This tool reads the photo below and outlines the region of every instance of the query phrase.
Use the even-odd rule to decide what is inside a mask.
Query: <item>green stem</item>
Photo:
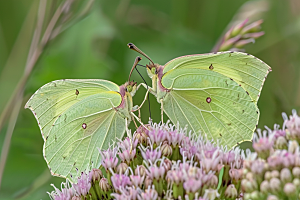
[[[162,179],[158,180],[154,179],[153,182],[154,185],[157,192],[159,196],[162,196],[163,192],[163,186],[164,188],[163,181]]]
[[[100,198],[102,194],[101,195],[101,190],[99,185],[99,181],[96,180],[93,185],[95,192],[99,200]]]
[[[178,144],[175,148],[171,157],[171,160],[175,160],[176,161],[181,159],[182,157],[180,153],[180,150]]]
[[[174,184],[173,185],[173,196],[175,199],[179,199],[178,198],[180,195],[182,199],[184,196],[184,191],[182,183],[178,184],[180,185]]]
[[[89,191],[90,195],[91,193],[91,198],[92,200],[96,200],[99,199],[99,198],[93,186],[92,186]]]
[[[1,153],[0,164],[0,187],[1,185],[2,176],[4,171],[4,170],[8,153],[13,132],[18,116],[20,108],[22,103],[23,97],[23,92],[22,90],[18,97],[13,109],[10,117],[7,131],[5,137]]]
[[[189,196],[189,200],[193,200],[195,196],[194,193],[189,193],[188,196]]]
[[[111,174],[109,170],[107,170],[106,173],[107,175],[107,179],[110,186],[112,186],[111,177],[112,174]]]

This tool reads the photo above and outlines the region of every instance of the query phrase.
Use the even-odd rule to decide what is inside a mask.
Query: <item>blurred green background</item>
[[[134,60],[138,54],[128,49],[126,44],[130,42],[135,44],[152,58],[155,63],[163,64],[178,56],[210,52],[221,36],[229,29],[232,22],[249,18],[250,21],[263,19],[262,29],[266,34],[258,39],[255,44],[250,44],[245,47],[246,51],[261,59],[271,66],[273,71],[269,75],[265,83],[258,105],[261,112],[259,128],[272,127],[274,123],[282,124],[281,112],[285,112],[290,116],[292,108],[300,109],[300,0],[277,1],[269,0],[260,1],[232,0],[221,0],[207,1],[189,0],[183,1],[167,0],[137,1],[139,0],[103,1],[97,0],[89,6],[87,1],[73,1],[74,5],[66,9],[62,15],[66,18],[60,18],[58,22],[63,25],[54,34],[55,38],[51,39],[46,45],[32,71],[30,69],[27,81],[25,77],[23,98],[18,98],[22,108],[18,109],[18,103],[13,102],[12,107],[19,112],[15,126],[13,126],[13,119],[10,115],[6,116],[0,134],[0,147],[2,155],[5,136],[10,126],[14,128],[6,162],[2,158],[0,165],[4,168],[0,191],[0,199],[49,199],[46,191],[52,191],[51,182],[59,187],[63,179],[51,176],[42,155],[43,141],[36,121],[30,110],[25,110],[24,105],[31,95],[43,85],[53,80],[70,78],[75,79],[93,78],[110,80],[120,85],[126,81]],[[38,10],[42,11],[40,1],[36,0],[21,1],[17,0],[0,0],[0,113],[3,113],[20,80],[24,80],[24,72],[27,58],[37,22]],[[62,1],[49,1],[45,3],[44,20],[41,30],[42,34]],[[159,121],[159,106],[155,99],[151,97],[151,114],[155,121]],[[134,104],[140,104],[145,94],[145,89],[140,89],[134,98]],[[147,104],[142,108],[142,118],[145,123],[149,116]],[[133,79],[139,83],[143,81],[134,71]],[[151,83],[142,66],[140,70],[150,85]],[[145,57],[140,63],[147,64]]]

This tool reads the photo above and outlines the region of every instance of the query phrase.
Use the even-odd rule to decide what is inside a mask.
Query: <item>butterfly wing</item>
[[[58,80],[47,84],[42,87],[30,98],[25,107],[31,109],[37,120],[44,139],[44,156],[52,174],[58,176],[67,177],[71,174],[74,176],[79,175],[76,168],[80,171],[85,170],[91,164],[99,168],[99,153],[96,147],[103,148],[107,148],[110,142],[117,137],[121,138],[125,131],[125,120],[115,108],[121,104],[122,98],[119,92],[119,86],[111,82],[103,80]]]
[[[267,75],[271,69],[269,66],[262,61],[252,55],[240,52],[220,52],[216,53],[200,54],[184,56],[172,60],[167,63],[164,68],[163,72],[166,73],[172,70],[181,69],[191,69],[189,68],[203,69],[220,73],[221,74],[232,79],[240,85],[246,91],[247,91],[255,103],[257,103],[264,82]]]
[[[171,70],[164,74],[161,81],[164,87],[170,90],[163,100],[163,107],[164,111],[173,123],[179,122],[180,126],[184,126],[188,125],[189,130],[193,130],[196,134],[200,131],[203,136],[205,133],[208,139],[220,139],[222,145],[226,145],[231,148],[239,142],[251,139],[259,117],[259,111],[256,105],[251,98],[241,86],[230,78],[219,73],[209,70],[193,68],[176,68],[176,70]]]

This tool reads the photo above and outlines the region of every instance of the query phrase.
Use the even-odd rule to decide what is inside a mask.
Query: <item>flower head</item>
[[[150,130],[148,132],[148,136],[150,140],[151,144],[158,146],[165,140],[167,139],[168,134],[169,134],[167,130],[168,130],[168,126],[165,124],[159,124],[153,123],[149,124],[151,125]]]
[[[101,151],[103,150],[98,149],[100,153],[102,160],[101,158],[101,163],[103,167],[107,170],[110,168],[115,169],[118,163],[118,161],[117,154],[118,150],[117,148],[113,148],[113,149],[110,148],[106,150]]]
[[[50,185],[53,186],[55,190],[50,193],[48,193],[51,199],[54,200],[61,200],[70,199],[75,195],[75,191],[72,187],[71,188],[69,183],[68,181],[67,179],[66,183],[62,183],[61,186],[61,191],[52,184]]]
[[[114,174],[111,178],[112,183],[115,189],[119,190],[121,188],[125,188],[127,186],[131,186],[132,182],[131,184],[130,178],[126,175],[122,174]]]
[[[73,187],[78,195],[82,195],[84,196],[88,194],[91,187],[91,174],[82,173],[80,178],[78,178],[78,180],[76,184],[73,184]]]

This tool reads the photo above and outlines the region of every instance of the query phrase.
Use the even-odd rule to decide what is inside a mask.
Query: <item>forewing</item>
[[[180,126],[184,126],[188,125],[188,128],[196,133],[201,132],[202,135],[206,135],[208,139],[220,140],[222,145],[226,145],[231,148],[239,142],[251,139],[259,118],[259,111],[256,105],[243,88],[229,78],[219,73],[201,69],[178,69],[167,72],[162,78],[162,85],[171,90],[163,100],[164,111],[173,123],[179,122]]]
[[[74,177],[80,176],[80,171],[89,170],[90,165],[97,169],[100,165],[100,161],[98,147],[101,149],[107,149],[115,138],[122,138],[125,131],[125,120],[111,105],[117,101],[120,101],[121,97],[119,93],[110,91],[92,95],[75,104],[62,113],[53,124],[44,144],[44,156],[52,174],[58,176],[66,177],[70,178],[70,174]]]
[[[228,77],[232,79],[240,85],[244,90],[248,92],[251,98],[256,102],[257,102],[264,83],[265,79],[271,68],[266,64],[262,61],[255,57],[249,54],[238,52],[217,52],[219,53],[200,54],[190,55],[176,58],[167,63],[164,68],[164,73],[168,72],[172,70],[183,69],[204,69],[208,71],[212,71],[217,72]]]
[[[58,117],[69,108],[73,105],[83,100],[91,95],[105,92],[110,91],[119,91],[119,86],[109,81],[104,80],[90,79],[67,79],[63,80],[59,80],[51,82],[43,86],[38,90],[32,96],[26,104],[24,108],[29,108],[33,113],[36,118],[41,131],[42,136],[44,140],[49,133],[53,124]],[[118,106],[121,101],[121,96],[113,102],[114,106]]]

